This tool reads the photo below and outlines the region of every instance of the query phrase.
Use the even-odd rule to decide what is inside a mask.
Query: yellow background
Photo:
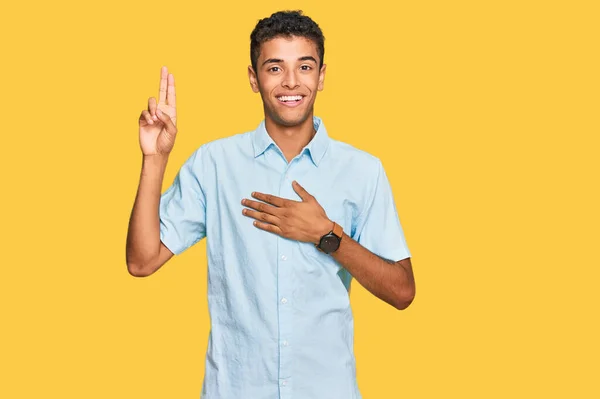
[[[262,119],[261,97],[251,92],[246,76],[250,33],[258,19],[280,9],[301,8],[318,22],[325,32],[327,73],[324,91],[317,97],[316,114],[323,118],[331,135],[381,157],[389,176],[415,268],[418,295],[410,308],[398,312],[355,284],[351,294],[356,323],[356,351],[359,386],[365,398],[600,398],[598,329],[599,225],[599,11],[592,1],[477,1],[367,2],[355,5],[309,1],[213,2],[154,1],[36,2],[3,4],[1,15],[0,157],[2,176],[0,398],[199,398],[209,324],[206,300],[206,262],[204,241],[193,247],[150,277],[138,280],[127,273],[124,259],[127,224],[142,165],[136,121],[149,96],[157,96],[160,66],[167,65],[177,78],[179,135],[165,177],[165,190],[188,155],[206,141],[253,129]]]

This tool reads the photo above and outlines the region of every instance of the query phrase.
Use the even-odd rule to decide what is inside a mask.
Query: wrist
[[[159,153],[153,154],[146,154],[142,153],[143,157],[143,162],[164,163],[168,161],[169,154],[157,154]]]
[[[313,242],[315,245],[319,245],[322,237],[332,231],[334,224],[334,222],[328,219],[325,219],[320,225],[319,229],[317,231],[317,235],[319,236],[316,236]]]
[[[322,236],[318,244],[315,244],[317,249],[327,254],[331,254],[338,250],[340,246],[343,235],[343,227],[332,221],[330,222],[333,224],[330,230]]]
[[[149,155],[143,154],[142,169],[142,175],[155,175],[157,174],[162,176],[166,170],[166,166],[168,162],[168,155]]]
[[[164,155],[162,154],[153,154],[149,155],[147,154],[143,154],[143,158],[142,162],[144,167],[155,167],[164,168],[168,162],[168,154]]]

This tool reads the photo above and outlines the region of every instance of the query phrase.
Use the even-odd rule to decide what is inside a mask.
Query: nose
[[[296,75],[296,71],[293,69],[288,69],[283,76],[282,85],[283,86],[289,89],[293,89],[297,87],[298,87],[298,80]]]

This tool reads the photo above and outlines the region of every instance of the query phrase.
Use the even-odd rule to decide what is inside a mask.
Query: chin
[[[303,117],[301,118],[288,119],[280,118],[274,119],[274,121],[281,125],[288,127],[291,127],[301,125],[308,118],[304,117]]]
[[[287,127],[291,127],[300,125],[306,121],[310,117],[310,112],[299,115],[289,116],[283,115],[276,113],[271,114],[271,119],[276,123],[283,126]]]

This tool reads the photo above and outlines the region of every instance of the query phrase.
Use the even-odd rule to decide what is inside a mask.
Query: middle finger
[[[167,85],[168,85],[167,79],[168,77],[168,70],[166,66],[161,67],[161,76],[159,88],[159,104],[166,104]]]
[[[263,212],[271,215],[278,216],[279,216],[280,212],[280,208],[261,202],[251,200],[247,199],[243,199],[242,201],[242,205],[244,205],[248,207],[256,210],[260,212]]]
[[[269,213],[260,212],[244,208],[242,212],[243,214],[244,215],[255,219],[261,221],[271,224],[275,225],[277,226],[280,220],[278,217],[268,214]]]

